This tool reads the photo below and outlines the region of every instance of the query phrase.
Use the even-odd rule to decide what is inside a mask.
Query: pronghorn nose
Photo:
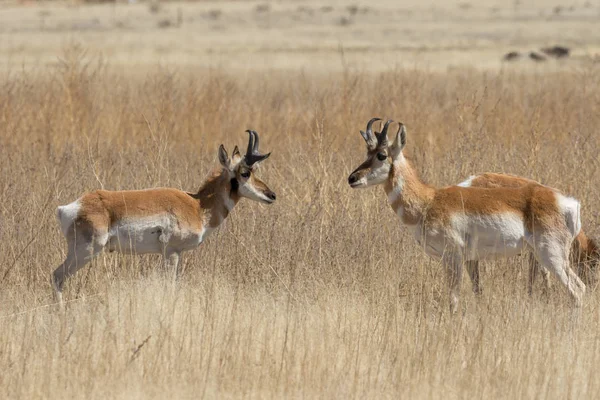
[[[351,185],[357,181],[359,179],[353,174],[351,175],[350,175],[348,179],[348,183]]]
[[[270,191],[266,193],[266,195],[270,200],[275,201],[276,199],[276,194],[274,192]]]

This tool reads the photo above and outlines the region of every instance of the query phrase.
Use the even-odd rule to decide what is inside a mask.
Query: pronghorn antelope
[[[62,231],[68,241],[68,253],[65,260],[53,273],[52,281],[58,300],[62,303],[62,291],[65,280],[89,262],[103,249],[125,253],[141,254],[146,253],[158,253],[164,256],[165,264],[177,273],[181,253],[198,247],[213,230],[221,224],[242,197],[268,204],[276,201],[276,195],[253,172],[255,166],[269,157],[270,153],[262,155],[258,152],[259,138],[255,131],[248,130],[249,140],[246,154],[242,157],[236,145],[230,159],[223,145],[219,146],[218,155],[222,169],[209,178],[195,194],[171,188],[161,188],[131,191],[112,191],[98,190],[84,195],[70,204],[58,207],[57,215]]]
[[[373,133],[371,125],[380,118],[373,118],[368,122],[366,131],[360,133],[367,143],[367,159],[347,178],[351,187],[359,188],[382,184],[393,209],[405,225],[411,229],[417,241],[429,255],[440,258],[445,267],[448,280],[451,312],[455,312],[458,304],[463,263],[487,258],[512,256],[530,248],[543,266],[555,274],[571,295],[576,305],[580,307],[586,286],[569,267],[569,250],[571,243],[580,231],[579,202],[547,187],[532,184],[517,188],[480,188],[455,186],[436,188],[421,181],[417,173],[402,152],[406,142],[406,129],[401,122],[394,142],[390,144],[387,137],[388,127],[394,121],[388,120],[380,133]]]
[[[596,243],[581,230],[572,243],[570,254],[571,260],[571,265],[575,265],[575,271],[587,286],[594,286],[597,281],[598,264],[600,263],[600,249]],[[509,187],[517,188],[532,184],[540,184],[539,182],[525,178],[513,175],[493,173],[482,173],[484,174],[470,176],[468,179],[458,184],[458,186],[467,187],[482,187],[486,188]],[[530,253],[529,258],[530,268],[528,282],[528,291],[531,296],[533,289],[533,284],[538,272],[541,272],[548,286],[549,273],[544,268],[540,269],[532,253]],[[476,294],[480,292],[478,261],[471,261],[467,263],[467,268],[473,282],[473,289]]]

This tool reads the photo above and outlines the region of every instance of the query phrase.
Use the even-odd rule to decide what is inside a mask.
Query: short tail
[[[597,242],[590,238],[587,238],[587,243],[586,252],[587,258],[590,263],[590,267],[595,273],[600,265],[600,248],[597,243]]]
[[[76,201],[69,204],[57,207],[56,215],[60,225],[61,230],[64,236],[67,236],[69,230],[75,221],[78,216],[79,210],[80,208],[79,201]]]
[[[563,209],[566,226],[574,239],[579,235],[581,230],[580,207],[580,203],[576,200],[572,198],[565,197]]]
[[[571,251],[573,264],[578,274],[585,284],[595,286],[598,279],[598,271],[600,264],[600,249],[596,241],[586,236],[586,235],[582,230],[573,242]]]

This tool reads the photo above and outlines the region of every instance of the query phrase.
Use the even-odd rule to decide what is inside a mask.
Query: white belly
[[[180,229],[176,219],[168,215],[142,219],[118,221],[110,230],[107,246],[108,250],[123,253],[135,254],[156,253],[164,253],[166,249],[170,249],[178,251],[190,250],[200,245],[205,238],[212,229],[204,229],[200,231],[184,230]]]
[[[428,254],[435,257],[441,257],[446,252],[450,251],[460,253],[464,260],[479,260],[489,258],[495,258],[510,257],[519,254],[528,247],[527,243],[531,236],[526,230],[523,222],[519,216],[512,214],[498,214],[490,216],[479,217],[460,215],[453,217],[449,229],[427,229],[424,235],[419,224],[415,229],[415,237]]]
[[[169,233],[172,229],[172,225],[169,216],[164,216],[132,220],[122,220],[115,224],[110,230],[107,246],[110,251],[115,251],[125,253],[136,253],[140,254],[147,253],[163,253],[169,240]]]
[[[498,258],[515,256],[521,253],[527,246],[527,234],[523,221],[517,214],[507,213],[481,217],[472,217],[461,216],[453,220],[453,224],[461,234],[465,251],[463,256],[468,260],[478,260],[488,258]]]

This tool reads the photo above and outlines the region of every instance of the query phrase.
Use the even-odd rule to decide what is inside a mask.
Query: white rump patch
[[[562,195],[563,194],[556,194],[558,206],[565,218],[565,221],[570,233],[575,237],[579,234],[581,229],[580,210],[580,203],[576,199]]]
[[[57,209],[57,218],[60,224],[62,233],[66,236],[69,229],[76,219],[81,208],[80,199],[73,202],[63,206],[59,206]]]
[[[465,187],[471,187],[472,185],[473,180],[477,178],[477,176],[475,175],[471,175],[468,179],[456,185],[456,186]]]

